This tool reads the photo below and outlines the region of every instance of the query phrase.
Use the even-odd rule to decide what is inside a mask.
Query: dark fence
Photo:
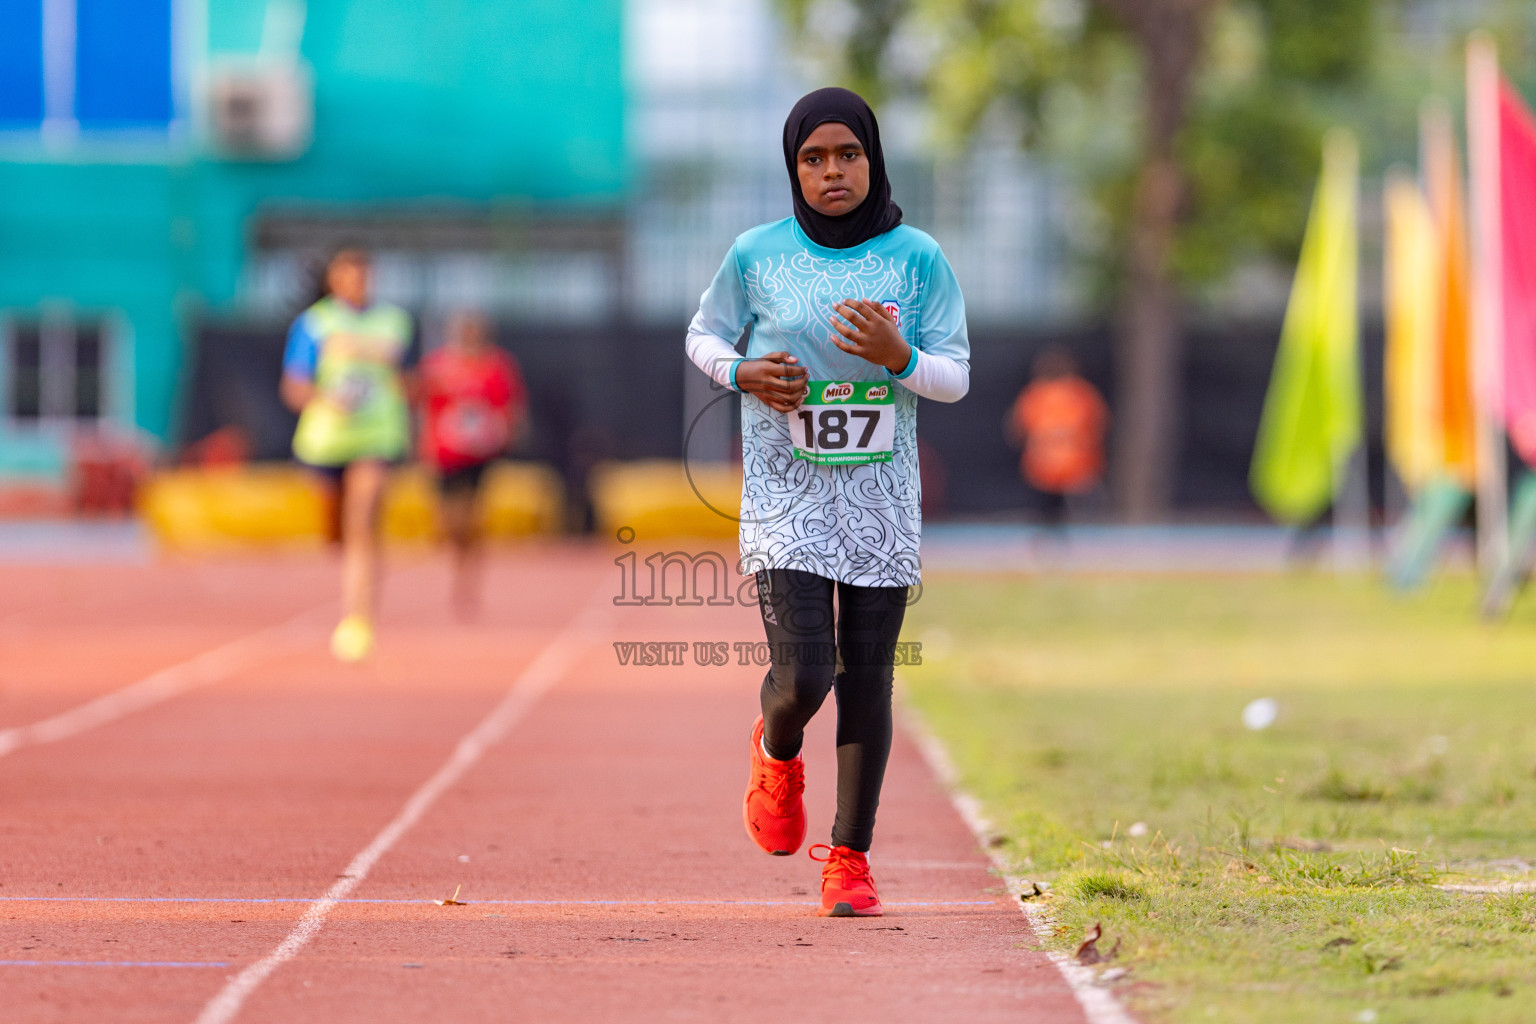
[[[502,324],[497,340],[520,361],[530,391],[530,431],[517,454],[556,465],[577,494],[587,470],[601,459],[680,458],[685,427],[683,330],[626,325],[567,329]],[[1049,345],[1063,345],[1076,354],[1085,374],[1114,403],[1111,338],[1105,327],[1031,328],[1014,331],[985,329],[974,331],[971,394],[958,405],[922,402],[919,415],[927,506],[932,516],[1003,517],[1032,514],[1040,499],[1018,477],[1018,452],[1007,443],[1003,422],[1019,390],[1027,383],[1034,355]],[[1248,464],[1279,332],[1278,322],[1196,325],[1188,331],[1180,465],[1175,495],[1181,514],[1237,517],[1256,515],[1247,487]],[[283,325],[209,322],[197,330],[180,436],[192,443],[221,427],[236,425],[250,441],[253,458],[286,459],[295,420],[276,397],[285,334]],[[1381,334],[1379,325],[1367,324],[1364,333],[1369,438],[1379,439],[1381,416]],[[1373,502],[1381,504],[1380,440],[1373,440],[1368,451]]]
[[[1074,352],[1085,374],[1113,404],[1115,393],[1111,333],[1105,326],[974,332],[970,395],[959,404],[921,403],[919,435],[928,454],[936,455],[942,475],[944,513],[967,516],[1031,512],[1042,502],[1019,478],[1017,451],[1004,444],[1003,422],[1020,389],[1028,382],[1034,356],[1049,345],[1060,345]],[[1258,516],[1247,485],[1248,468],[1280,330],[1278,321],[1196,324],[1187,329],[1180,453],[1174,501],[1181,514],[1237,517]],[[1366,323],[1362,335],[1367,413],[1368,460],[1373,505],[1382,503],[1381,396],[1381,324]]]

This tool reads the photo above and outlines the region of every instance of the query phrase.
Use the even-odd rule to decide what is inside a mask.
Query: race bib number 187
[[[891,461],[895,428],[895,398],[893,385],[882,382],[855,382],[811,381],[808,394],[802,406],[788,415],[795,457],[819,464],[841,465]]]

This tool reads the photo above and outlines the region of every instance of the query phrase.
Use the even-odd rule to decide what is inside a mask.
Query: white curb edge
[[[1051,941],[1053,922],[1044,908],[1021,899],[1024,881],[1009,871],[1005,859],[987,840],[996,833],[984,814],[980,802],[960,786],[958,774],[947,751],[916,714],[909,709],[902,709],[901,725],[916,744],[928,767],[950,796],[951,802],[1005,883],[1037,937],[1044,943]],[[1045,953],[1060,971],[1090,1024],[1138,1024],[1109,990],[1099,984],[1093,971],[1076,963],[1064,953],[1049,950]]]

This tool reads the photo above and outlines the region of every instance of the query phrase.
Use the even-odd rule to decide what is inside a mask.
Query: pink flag
[[[1504,418],[1512,443],[1528,465],[1536,466],[1536,119],[1516,91],[1505,82],[1501,82],[1499,101],[1499,146],[1503,295]]]

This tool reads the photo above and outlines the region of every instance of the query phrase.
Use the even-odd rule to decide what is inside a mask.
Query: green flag
[[[1358,151],[1353,135],[1337,128],[1325,140],[1323,164],[1284,321],[1280,343],[1264,407],[1250,473],[1250,483],[1256,499],[1276,520],[1304,524],[1325,510],[1332,501],[1336,477],[1362,439],[1362,406],[1358,349],[1357,294],[1358,239],[1357,235]]]

